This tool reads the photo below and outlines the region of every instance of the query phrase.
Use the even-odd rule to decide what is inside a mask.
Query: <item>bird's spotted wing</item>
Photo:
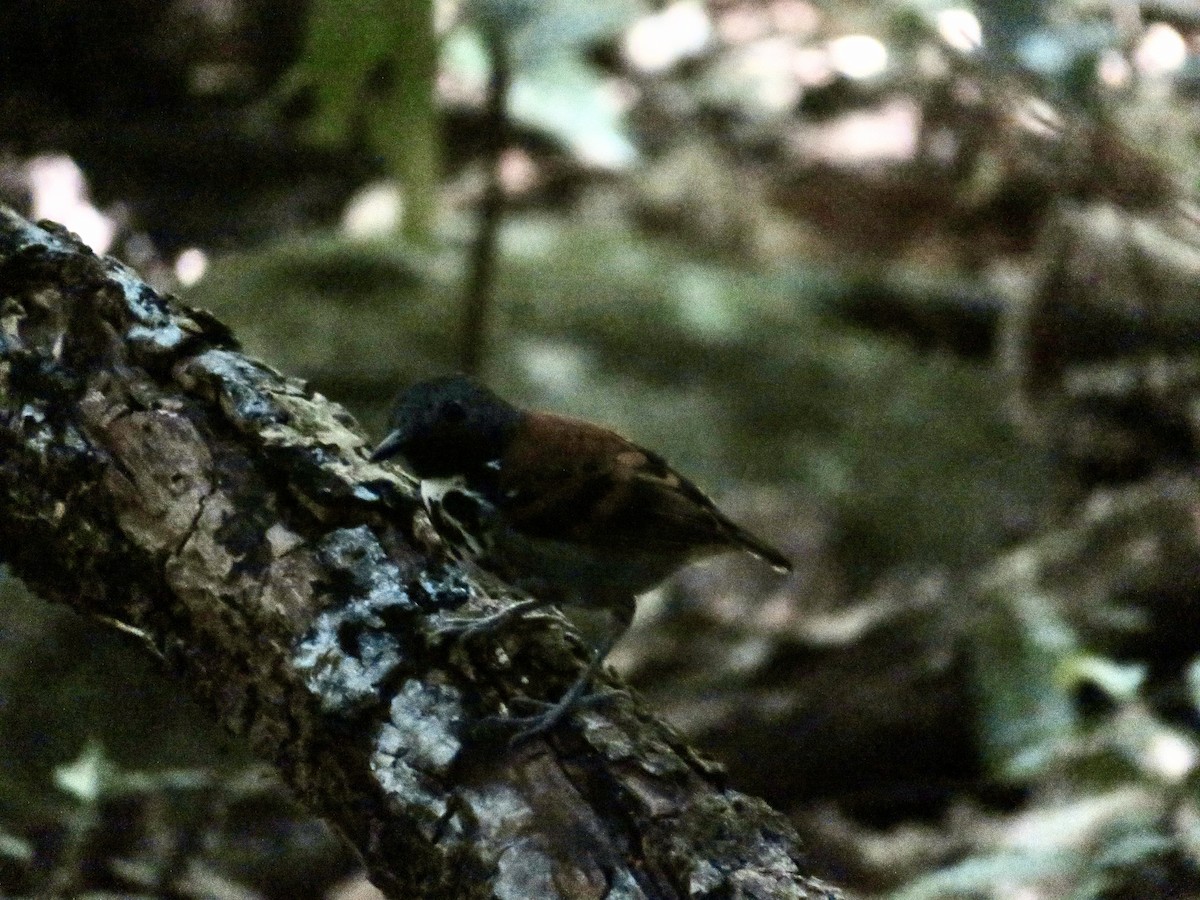
[[[737,530],[701,491],[669,467],[661,458],[598,426],[543,414],[528,421],[509,447],[500,476],[500,503],[511,525],[531,537],[586,544],[621,552],[697,554],[742,543]]]

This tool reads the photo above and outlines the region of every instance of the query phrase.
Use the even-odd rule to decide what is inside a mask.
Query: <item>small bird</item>
[[[563,697],[539,715],[512,719],[525,728],[514,741],[548,730],[588,699],[587,690],[602,662],[632,620],[637,597],[686,564],[724,552],[744,550],[787,573],[793,566],[782,554],[725,517],[701,490],[673,470],[661,457],[598,425],[549,413],[521,410],[467,376],[456,375],[420,382],[401,394],[391,415],[389,433],[370,455],[373,462],[399,456],[408,470],[420,480],[420,494],[431,523],[452,556],[497,578],[529,597],[462,627],[463,636],[487,633],[547,605],[580,606],[607,611],[613,625],[593,644],[590,662]]]

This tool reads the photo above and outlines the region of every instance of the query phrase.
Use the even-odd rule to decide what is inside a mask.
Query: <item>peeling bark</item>
[[[336,825],[362,853],[376,884],[394,897],[676,897],[833,898],[838,892],[805,876],[794,832],[778,812],[723,785],[721,772],[628,698],[579,714],[549,737],[514,748],[477,725],[523,694],[554,698],[577,673],[583,654],[553,616],[516,633],[462,645],[439,636],[444,616],[479,613],[496,603],[458,570],[438,564],[422,544],[412,487],[396,470],[367,463],[364,436],[347,413],[306,387],[241,354],[231,334],[213,317],[160,296],[120,263],[96,257],[57,225],[32,225],[0,207],[0,555],[40,595],[138,630],[190,692],[275,766],[307,805]]]

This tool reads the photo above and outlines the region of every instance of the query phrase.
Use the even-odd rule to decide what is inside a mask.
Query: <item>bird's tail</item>
[[[733,542],[768,563],[777,571],[783,573],[790,573],[793,569],[793,563],[780,552],[743,528],[730,522],[730,536]]]

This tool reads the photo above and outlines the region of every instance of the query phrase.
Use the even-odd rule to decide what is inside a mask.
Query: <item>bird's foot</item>
[[[453,617],[442,620],[438,625],[438,634],[455,638],[460,641],[472,639],[481,635],[493,633],[522,618],[527,614],[548,604],[538,599],[532,598],[514,603],[494,613],[480,617]]]
[[[483,728],[515,731],[508,740],[509,747],[515,747],[530,739],[550,732],[569,716],[577,711],[596,708],[610,703],[620,696],[627,695],[626,691],[610,689],[588,691],[585,683],[581,688],[578,681],[558,701],[548,702],[526,697],[513,698],[515,703],[541,710],[530,715],[495,715],[486,717],[479,722]]]

